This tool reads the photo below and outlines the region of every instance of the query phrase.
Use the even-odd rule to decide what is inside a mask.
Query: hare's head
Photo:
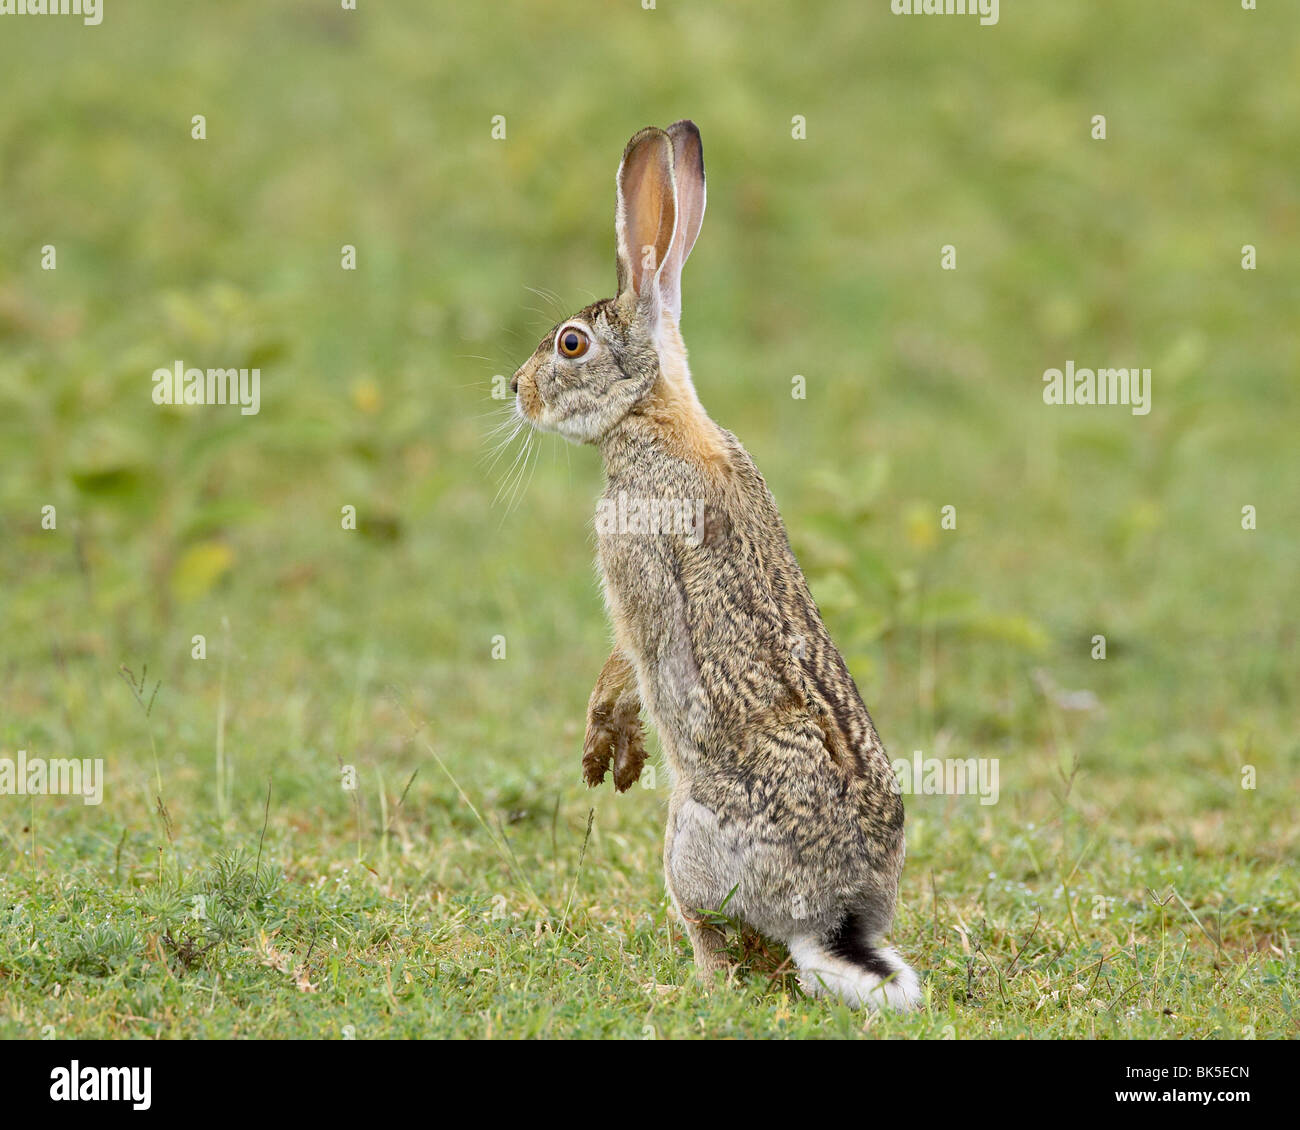
[[[594,303],[553,327],[512,380],[517,412],[538,429],[557,432],[575,442],[596,443],[650,394],[668,363],[687,381],[679,332],[681,271],[700,229],[705,206],[705,178],[700,135],[693,122],[683,120],[664,130],[649,126],[631,137],[617,173],[617,297]]]

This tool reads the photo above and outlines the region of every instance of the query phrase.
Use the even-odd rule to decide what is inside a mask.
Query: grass
[[[13,18],[0,31],[0,450],[0,756],[104,758],[105,801],[0,796],[0,1035],[7,1037],[555,1037],[1260,1038],[1296,1036],[1300,460],[1296,461],[1300,199],[1294,157],[1296,12],[1185,4],[1176,21],[1149,5],[1005,5],[997,27],[901,17],[845,0],[814,21],[773,2],[740,19],[726,5],[445,7],[391,2],[376,10],[232,2],[202,14],[166,4],[107,5],[103,26]],[[748,446],[774,490],[813,590],[893,757],[997,757],[1001,797],[908,796],[908,857],[892,941],[926,977],[927,1007],[915,1016],[866,1016],[800,995],[779,949],[738,936],[736,986],[706,995],[694,985],[688,944],[667,917],[659,871],[665,788],[587,792],[579,778],[584,703],[608,648],[588,525],[601,474],[593,452],[544,441],[514,508],[493,501],[515,448],[489,473],[493,376],[510,373],[559,315],[538,287],[572,310],[613,286],[613,165],[634,129],[690,115],[702,126],[711,206],[684,281],[684,327],[702,400]],[[262,367],[261,413],[153,406],[149,374],[174,362]],[[1151,367],[1152,413],[1044,406],[1040,373],[1066,362]],[[1244,243],[1259,246],[1259,270],[1240,270]],[[1108,141],[1089,138],[1092,114],[1107,114]],[[957,246],[958,271],[938,270],[946,243]],[[339,270],[343,245],[357,247],[358,271]]]

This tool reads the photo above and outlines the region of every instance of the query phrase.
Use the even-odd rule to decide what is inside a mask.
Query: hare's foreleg
[[[605,662],[589,701],[583,756],[584,779],[589,786],[595,787],[603,782],[612,762],[615,788],[619,792],[627,791],[639,778],[647,755],[639,713],[641,707],[635,670],[623,654],[616,649]]]

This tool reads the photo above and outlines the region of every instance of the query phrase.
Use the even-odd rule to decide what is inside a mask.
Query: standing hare
[[[892,921],[904,851],[903,808],[894,776],[867,709],[819,614],[793,553],[773,497],[741,442],[710,419],[696,397],[679,328],[681,271],[700,230],[707,199],[700,133],[690,120],[663,129],[645,128],[630,138],[617,173],[617,297],[594,302],[551,330],[511,380],[517,410],[533,427],[600,448],[608,484],[597,510],[598,557],[615,640],[589,703],[583,766],[587,784],[598,785],[612,766],[618,792],[637,781],[646,756],[639,714],[643,705],[660,734],[672,783],[663,853],[667,889],[685,924],[701,975],[728,967],[724,932],[698,912],[718,909],[788,946],[807,992],[836,995],[854,1006],[909,1008],[921,997],[916,975],[882,939]]]

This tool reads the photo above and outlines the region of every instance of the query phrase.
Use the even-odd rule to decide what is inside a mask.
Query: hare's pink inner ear
[[[620,294],[632,289],[641,300],[655,297],[658,273],[671,252],[676,221],[676,211],[671,142],[664,131],[649,126],[635,135],[628,144],[619,170],[616,227],[618,242],[618,281]]]
[[[673,145],[674,155],[673,165],[677,213],[676,233],[668,259],[660,276],[660,289],[665,309],[676,322],[681,316],[681,296],[680,283],[682,270],[699,234],[706,205],[706,187],[701,138],[698,129],[691,120],[681,120],[668,127],[667,133]]]

